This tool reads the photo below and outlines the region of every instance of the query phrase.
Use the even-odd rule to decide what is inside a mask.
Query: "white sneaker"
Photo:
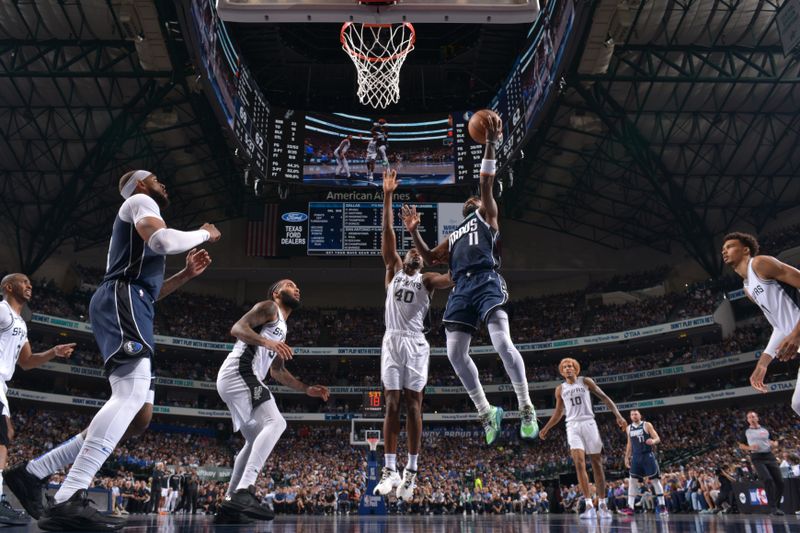
[[[378,495],[385,496],[389,494],[391,490],[400,485],[402,480],[398,472],[383,466],[381,479],[375,488],[373,492],[374,495]]]
[[[605,506],[599,507],[598,514],[600,518],[601,519],[612,519],[613,517],[613,513]]]
[[[396,493],[397,498],[407,502],[409,502],[413,499],[413,495],[415,487],[415,481],[417,474],[417,472],[405,468],[404,471],[402,482],[397,486]]]
[[[585,520],[596,520],[597,518],[597,514],[596,509],[592,506],[588,506],[585,511],[579,515],[580,519]]]

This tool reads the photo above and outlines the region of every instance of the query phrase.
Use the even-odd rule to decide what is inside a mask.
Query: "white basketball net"
[[[399,81],[400,71],[408,53],[414,49],[415,31],[411,23],[393,24],[364,24],[347,22],[343,26],[341,32],[341,41],[343,49],[348,53],[357,70],[358,86],[357,94],[361,103],[376,108],[384,108],[399,101]]]

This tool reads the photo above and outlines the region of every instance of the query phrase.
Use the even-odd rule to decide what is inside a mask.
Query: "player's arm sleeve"
[[[14,318],[11,310],[8,305],[0,305],[0,331],[6,331],[12,326],[14,322]]]
[[[764,352],[774,359],[777,355],[778,347],[785,337],[785,335],[778,331],[779,330],[774,329],[772,334],[766,347],[764,350]]]
[[[150,237],[148,241],[148,246],[155,252],[161,255],[173,255],[185,252],[207,241],[210,237],[209,232],[203,229],[191,231],[182,231],[169,228],[162,228],[155,231]]]

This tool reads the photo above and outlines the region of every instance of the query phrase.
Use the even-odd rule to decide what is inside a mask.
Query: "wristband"
[[[483,159],[482,162],[480,172],[482,174],[489,174],[494,175],[496,171],[496,160],[490,159]]]

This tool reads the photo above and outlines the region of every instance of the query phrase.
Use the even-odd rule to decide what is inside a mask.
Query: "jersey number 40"
[[[413,303],[414,299],[414,292],[408,290],[400,289],[394,293],[395,300],[401,302],[409,303]]]

